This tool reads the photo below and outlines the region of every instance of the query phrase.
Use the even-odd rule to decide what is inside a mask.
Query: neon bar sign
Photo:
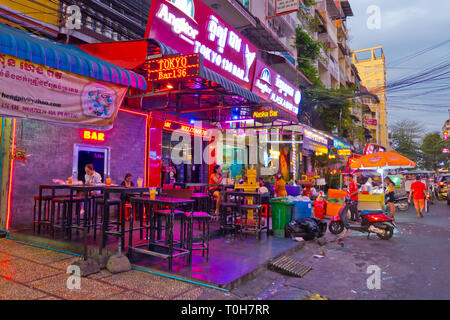
[[[266,111],[255,111],[253,114],[253,118],[265,118],[274,117],[278,117],[278,111],[272,110],[268,110]]]
[[[200,0],[152,0],[151,8],[145,37],[157,40],[182,54],[196,53],[202,55],[204,66],[251,91],[252,81],[255,67],[257,48],[243,37],[221,18],[210,8]]]
[[[178,130],[180,130],[186,132],[186,133],[204,137],[208,137],[208,130],[202,128],[196,127],[181,123],[169,121],[165,121],[163,125],[164,129],[173,131]]]
[[[200,58],[199,54],[191,54],[193,55],[188,55],[166,58],[151,60],[147,61],[147,80],[153,82],[157,81],[174,80],[196,77],[199,75],[200,67]]]
[[[84,130],[82,134],[83,139],[86,140],[91,141],[95,141],[104,142],[105,140],[105,133],[93,131],[88,130]]]
[[[302,94],[301,90],[297,88],[261,61],[257,59],[255,75],[252,91],[262,98],[273,103],[284,110],[293,114],[297,115],[299,111],[299,106],[302,98]]]

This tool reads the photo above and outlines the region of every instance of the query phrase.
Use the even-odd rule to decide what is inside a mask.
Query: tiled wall
[[[74,144],[82,144],[87,145],[92,144],[82,140],[81,129],[51,124],[45,122],[32,120],[17,120],[16,145],[18,150],[26,150],[28,157],[26,164],[16,159],[14,170],[13,181],[13,194],[11,220],[11,228],[15,229],[25,227],[32,227],[33,196],[38,194],[40,184],[52,184],[52,179],[59,179],[66,180],[72,173]],[[145,150],[146,117],[120,111],[114,124],[114,128],[106,132],[105,142],[94,144],[112,148],[110,165],[112,182],[119,184],[127,172],[132,173],[135,184],[138,177],[144,178]]]

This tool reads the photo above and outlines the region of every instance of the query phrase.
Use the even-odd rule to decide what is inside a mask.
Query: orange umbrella
[[[370,170],[379,169],[388,170],[393,169],[408,168],[412,168],[416,167],[415,162],[395,152],[379,152],[377,153],[369,154],[362,157],[358,159],[353,159],[350,164],[350,168],[353,169]]]

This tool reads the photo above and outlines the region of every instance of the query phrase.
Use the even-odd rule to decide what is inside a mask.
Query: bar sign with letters
[[[200,58],[199,54],[193,54],[189,55],[185,55],[173,57],[156,59],[147,61],[147,80],[151,82],[175,80],[180,80],[189,78],[198,77],[200,70]]]

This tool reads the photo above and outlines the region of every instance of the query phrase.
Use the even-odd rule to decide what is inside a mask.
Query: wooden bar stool
[[[184,215],[183,220],[187,221],[187,223],[183,223],[183,225],[188,227],[184,230],[185,234],[184,238],[186,242],[186,249],[189,250],[189,264],[193,263],[192,262],[192,255],[193,251],[202,251],[203,258],[206,250],[206,254],[207,262],[209,259],[209,251],[210,229],[210,223],[211,217],[208,213],[204,212],[195,212],[185,212]],[[194,227],[196,220],[200,226],[201,236],[198,242],[194,242]]]
[[[36,225],[42,223],[46,224],[45,223],[49,221],[49,218],[51,210],[51,201],[53,197],[51,195],[47,196],[42,196],[42,199],[41,199],[44,203],[44,213],[45,219],[41,219],[41,221],[37,221],[36,217],[37,213],[37,208],[40,200],[39,196],[34,196],[33,217],[33,232],[37,231],[36,230]]]
[[[70,197],[56,197],[51,200],[51,215],[49,223],[50,227],[51,235],[54,239],[55,229],[60,228],[64,234],[71,231],[71,228],[73,221],[72,217],[69,216]],[[84,201],[84,197],[73,197],[72,204],[75,204],[76,208],[75,213],[77,221],[80,215],[81,209],[81,205]]]
[[[121,212],[121,200],[107,200],[105,209],[105,202],[103,197],[94,199],[94,204],[93,219],[92,226],[94,230],[94,240],[96,240],[96,236],[98,227],[104,223],[105,219],[105,214],[108,213],[108,225],[104,227],[106,227],[105,234],[108,235],[115,235],[120,232],[121,220],[123,215]],[[117,215],[117,220],[110,220],[110,208],[116,207],[118,216]],[[114,226],[116,226],[116,232],[113,232],[113,234],[108,234],[110,233],[109,229]],[[99,207],[102,210],[99,216]],[[97,220],[100,216],[100,222]]]

